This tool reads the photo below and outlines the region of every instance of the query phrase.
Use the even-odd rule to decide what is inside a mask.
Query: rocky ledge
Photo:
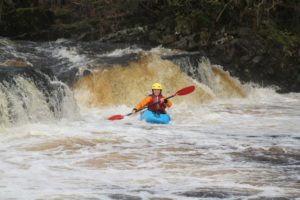
[[[189,51],[196,51],[210,59],[213,64],[220,64],[234,76],[238,77],[241,81],[258,83],[263,86],[278,86],[278,92],[300,92],[300,35],[299,16],[300,4],[299,0],[286,3],[279,1],[261,1],[257,3],[253,2],[233,1],[198,1],[194,0],[182,1],[149,1],[143,0],[107,1],[103,0],[93,1],[27,1],[29,2],[12,0],[3,3],[0,7],[0,35],[15,39],[38,40],[54,40],[58,38],[67,38],[86,41],[99,40],[110,43],[116,42],[152,45],[162,45],[169,48],[174,48]]]

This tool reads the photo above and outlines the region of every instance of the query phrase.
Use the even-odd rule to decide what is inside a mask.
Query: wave
[[[95,69],[92,74],[80,78],[75,84],[73,88],[74,93],[77,100],[80,105],[89,106],[102,106],[125,105],[133,105],[150,92],[150,86],[155,82],[160,82],[164,87],[164,94],[169,95],[186,86],[193,84],[197,87],[196,92],[183,98],[176,98],[175,102],[194,102],[201,103],[210,101],[215,98],[232,97],[245,97],[246,93],[239,81],[231,77],[228,73],[224,71],[218,66],[212,65],[206,60],[198,63],[198,71],[201,82],[190,77],[179,68],[181,67],[169,60],[163,59],[158,55],[150,53],[145,53],[140,56],[138,61],[129,63],[127,66],[115,65],[111,67]]]
[[[78,108],[72,93],[64,83],[52,79],[44,73],[30,67],[17,68],[13,67],[0,67],[0,125],[4,126],[8,126],[13,124],[31,122],[49,121],[50,120],[64,118],[75,118],[79,116]]]
[[[38,81],[34,81],[33,74],[49,69],[55,75],[48,80],[48,76],[38,78],[55,88],[58,94],[68,91],[65,98],[70,97],[70,107],[77,103],[82,106],[107,106],[114,106],[123,105],[132,106],[150,92],[150,87],[153,82],[161,82],[164,86],[164,95],[167,96],[188,85],[196,85],[196,92],[188,96],[172,99],[176,103],[184,102],[188,104],[192,103],[197,105],[214,100],[230,98],[248,98],[255,99],[255,96],[264,95],[253,91],[258,89],[246,84],[241,84],[238,79],[233,77],[220,66],[212,64],[208,59],[203,58],[201,52],[185,52],[174,49],[167,49],[160,46],[154,48],[125,44],[107,44],[96,41],[90,42],[76,42],[68,40],[60,40],[53,42],[12,41],[4,38],[0,39],[0,66],[8,65],[34,71],[25,75],[20,73],[9,78],[19,83],[13,88],[13,82],[1,81],[1,90],[3,97],[2,104],[7,106],[7,95],[17,96],[17,90],[25,90],[31,84],[42,94],[34,93],[37,98],[42,98],[41,102],[45,102],[46,107],[50,109],[48,118],[58,118],[63,115],[54,109],[62,106],[52,106],[48,98],[56,98],[51,89],[44,89]],[[7,111],[12,108],[8,107],[2,109],[5,116],[6,123],[14,120],[21,121],[35,120],[35,116],[30,114],[14,115]],[[24,113],[33,113],[33,111],[25,109]],[[75,100],[71,100],[74,91]],[[35,104],[42,105],[40,102]],[[71,92],[68,86],[72,88]],[[59,100],[50,100],[54,102]]]

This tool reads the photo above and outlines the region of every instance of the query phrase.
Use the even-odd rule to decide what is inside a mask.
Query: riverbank
[[[210,59],[213,64],[220,64],[234,76],[238,77],[243,82],[253,82],[263,86],[277,86],[279,92],[300,92],[300,48],[299,26],[296,21],[300,19],[297,11],[300,6],[298,2],[286,4],[275,1],[270,4],[263,1],[259,4],[251,3],[239,3],[232,1],[227,2],[195,1],[164,1],[159,3],[154,1],[142,1],[132,0],[130,1],[46,1],[33,1],[29,3],[4,3],[1,10],[0,35],[13,39],[30,40],[55,40],[59,38],[69,38],[76,41],[90,41],[97,40],[110,43],[125,43],[142,44],[152,46],[161,45],[168,48],[179,49],[189,51],[199,51],[201,55]]]

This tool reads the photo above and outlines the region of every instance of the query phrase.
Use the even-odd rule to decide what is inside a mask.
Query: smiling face
[[[152,91],[155,96],[159,96],[161,92],[161,90],[157,89],[156,89],[152,90]]]

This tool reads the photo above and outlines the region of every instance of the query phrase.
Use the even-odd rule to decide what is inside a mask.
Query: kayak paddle
[[[166,100],[172,98],[176,96],[181,96],[186,95],[191,93],[195,90],[195,86],[191,85],[193,86],[189,86],[177,91],[177,92],[170,96],[164,99]],[[125,116],[129,116],[140,111],[145,109],[147,107],[142,107],[144,108],[139,109],[134,112],[129,113],[125,115],[114,115],[108,118],[108,120],[120,120],[124,118]],[[156,102],[154,103],[147,106],[152,106],[157,104],[160,102]]]

